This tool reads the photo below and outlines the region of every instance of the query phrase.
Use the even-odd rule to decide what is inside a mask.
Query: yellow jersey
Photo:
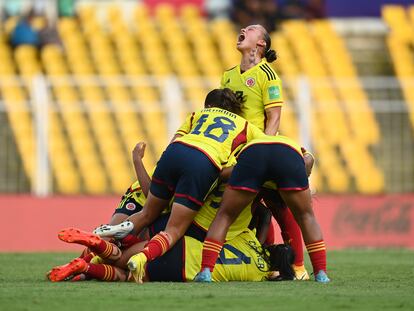
[[[224,244],[216,263],[212,276],[213,282],[240,281],[266,281],[269,274],[269,267],[261,255],[262,247],[252,231],[248,229],[246,229],[233,239]],[[184,240],[185,248],[185,277],[187,281],[192,281],[201,268],[202,248],[203,244],[197,240],[193,238],[185,236]]]
[[[179,142],[188,145],[197,149],[204,153],[219,169],[226,165],[231,154],[238,151],[247,141],[264,134],[258,128],[248,122],[243,118],[233,113],[223,109],[217,108],[207,108],[197,112],[194,112],[188,116],[183,124],[176,133],[183,136],[176,138],[174,142]]]
[[[127,200],[132,199],[138,204],[142,207],[144,206],[146,199],[145,195],[142,191],[141,187],[138,181],[135,181],[128,189],[124,195],[122,197],[117,209],[121,209],[125,204]]]
[[[245,99],[242,116],[263,131],[265,130],[266,116],[265,109],[273,107],[282,106],[283,102],[282,82],[276,73],[270,65],[264,58],[259,63],[241,74],[240,65],[238,65],[224,72],[221,81],[221,88],[229,88],[235,92],[238,96],[241,96]]]
[[[220,205],[225,188],[227,184],[225,183],[220,183],[208,196],[203,205],[199,211],[194,219],[195,224],[202,228],[207,232],[215,217]],[[245,230],[249,225],[251,221],[252,217],[251,202],[240,214],[237,218],[232,224],[229,228],[226,236],[226,240],[231,240]]]

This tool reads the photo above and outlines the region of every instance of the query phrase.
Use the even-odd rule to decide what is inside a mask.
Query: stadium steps
[[[383,173],[385,181],[385,191],[389,192],[400,191],[408,191],[413,188],[412,181],[412,176],[414,176],[414,170],[412,158],[412,153],[406,151],[402,152],[401,146],[411,146],[414,139],[412,131],[410,129],[410,122],[406,113],[402,113],[406,107],[400,106],[404,100],[404,96],[400,87],[382,89],[366,87],[365,91],[371,104],[375,106],[376,119],[380,128],[381,135],[379,144],[371,146],[371,152]],[[360,77],[370,77],[395,76],[393,61],[388,47],[387,36],[388,31],[385,24],[380,22],[376,22],[375,27],[370,26],[362,27],[365,31],[361,31],[361,25],[358,26],[359,31],[354,31],[352,26],[347,29],[342,29],[341,34],[350,53],[358,73]],[[406,165],[397,166],[391,164],[397,160]]]
[[[412,175],[414,177],[414,163],[413,159],[414,155],[412,148],[409,147],[402,151],[401,146],[411,146],[414,139],[414,28],[414,6],[406,7],[395,5],[385,5],[382,10],[382,19],[389,29],[385,38],[386,50],[389,54],[393,68],[392,75],[396,75],[400,82],[400,90],[396,91],[392,95],[400,100],[404,101],[409,111],[408,118],[406,113],[402,113],[405,107],[396,108],[394,113],[383,114],[382,119],[384,126],[387,126],[388,130],[385,134],[384,139],[385,143],[381,145],[381,151],[384,155],[382,159],[384,163],[384,167],[391,167],[392,162],[399,161],[402,165],[397,166],[394,170],[388,169],[388,183],[390,191],[412,191],[413,187]]]
[[[30,185],[28,177],[23,167],[22,159],[19,152],[18,147],[16,144],[17,140],[6,113],[0,109],[0,122],[1,126],[0,131],[0,143],[2,147],[0,149],[0,161],[1,165],[0,170],[0,192],[5,193],[26,193],[30,192]],[[0,107],[3,105],[0,102]]]

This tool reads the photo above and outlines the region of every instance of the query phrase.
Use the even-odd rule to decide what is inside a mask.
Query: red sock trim
[[[142,252],[144,253],[148,260],[149,261],[151,261],[161,256],[167,251],[170,249],[169,240],[167,234],[160,232],[152,238]]]
[[[113,244],[104,240],[101,240],[99,244],[97,246],[91,247],[90,248],[90,249],[103,259],[107,258],[112,255],[113,251]]]
[[[208,267],[210,271],[213,272],[216,261],[222,248],[224,243],[210,239],[206,238],[203,244],[201,270],[203,270]]]
[[[316,274],[321,270],[325,271],[326,273],[326,248],[325,244],[323,240],[315,242],[311,243],[310,243],[306,245],[308,252],[313,268],[314,274]]]
[[[105,281],[111,281],[115,280],[115,268],[112,266],[104,264],[89,264],[87,270],[84,274],[92,278]]]

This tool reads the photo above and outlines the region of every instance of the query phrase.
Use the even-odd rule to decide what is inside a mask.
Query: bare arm
[[[151,179],[149,175],[146,170],[142,160],[144,156],[145,152],[146,144],[143,142],[139,142],[134,148],[132,152],[133,163],[134,165],[136,175],[139,183],[141,187],[142,191],[147,198],[149,190]]]
[[[265,110],[267,120],[266,123],[265,130],[265,134],[270,135],[276,135],[278,131],[280,123],[281,109],[280,105],[279,107],[272,107]]]
[[[229,166],[231,167],[227,167],[223,168],[221,172],[220,173],[220,180],[225,182],[230,178],[232,171],[234,167],[235,166]]]

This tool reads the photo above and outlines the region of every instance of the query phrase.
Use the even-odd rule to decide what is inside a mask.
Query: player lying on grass
[[[284,218],[286,214],[291,212],[283,203],[276,192],[273,196],[269,196],[269,189],[263,195],[259,194],[257,199],[253,204],[253,209],[251,205],[245,208],[236,220],[230,227],[227,233],[226,240],[231,239],[236,236],[248,226],[252,229],[257,228],[257,234],[265,237],[262,242],[266,241],[267,229],[268,224],[265,221],[258,225],[256,220],[252,222],[252,216],[253,210],[255,215],[266,213],[267,208],[257,208],[261,206],[259,202],[262,198],[272,210],[273,214],[278,217],[278,222],[282,231],[282,236],[285,243],[295,246],[294,250],[296,255],[300,259],[296,259],[293,267],[295,271],[295,279],[302,280],[309,279],[307,272],[303,264],[303,253],[301,233],[299,228],[296,222],[286,227],[285,223],[289,223],[288,219]],[[194,220],[195,227],[192,223],[187,234],[203,242],[207,231],[215,216],[221,200],[226,184],[222,181],[209,195]],[[105,225],[98,228],[95,232],[103,236],[117,236],[121,238],[121,241],[128,239],[132,241],[129,234],[125,239],[124,235],[128,233],[129,226],[122,227],[120,226],[111,226]],[[307,170],[309,174],[313,163],[312,158],[306,160]],[[142,161],[143,154],[135,161]],[[267,245],[273,244],[274,239],[270,241]],[[270,201],[277,199],[278,204]],[[141,162],[140,169],[145,170]],[[292,234],[292,230],[296,230],[294,224],[298,230]],[[229,161],[228,165],[236,163]],[[164,227],[159,230],[160,232],[166,228]],[[269,232],[273,237],[275,233]],[[300,239],[293,238],[298,235]],[[270,221],[269,217],[266,221]],[[265,212],[261,213],[262,209]],[[121,244],[125,245],[123,241]]]
[[[283,245],[274,245],[262,247],[252,231],[246,228],[231,240],[226,242],[217,260],[217,265],[212,275],[212,280],[216,282],[231,281],[259,281],[292,279],[294,275],[292,267],[294,256],[291,246]],[[157,281],[165,281],[184,282],[193,280],[201,265],[202,242],[188,236],[184,236],[167,252],[162,256],[145,264],[145,275],[140,282]],[[127,260],[129,256],[142,250],[147,241],[134,245],[123,253],[122,257],[115,261],[98,259],[94,258],[94,263],[89,263],[81,258],[77,258],[58,270],[52,271],[49,277],[51,281],[95,279],[106,281],[127,281],[129,272],[126,265]],[[58,236],[63,240],[70,243],[79,243],[88,247],[94,251],[102,243],[108,243],[96,235],[73,228],[69,228],[61,231]],[[163,228],[169,216],[163,215],[154,224],[154,228]]]
[[[154,237],[143,251],[130,259],[129,264],[138,283],[144,274],[143,267],[147,261],[151,261],[160,256],[173,246],[178,239],[182,237],[192,222],[210,190],[215,184],[222,168],[227,162],[231,154],[244,145],[249,137],[263,135],[261,131],[239,116],[242,104],[230,89],[215,89],[208,93],[205,100],[205,109],[191,114],[183,125],[178,131],[182,136],[175,139],[166,149],[158,162],[153,175],[147,200],[141,212],[137,213],[128,219],[134,223],[134,233],[137,233],[154,221],[173,198],[171,215],[165,230]]]
[[[321,230],[313,213],[311,196],[304,162],[301,149],[296,143],[286,137],[280,136],[267,136],[253,141],[245,146],[240,153],[223,196],[219,210],[208,232],[203,248],[202,267],[195,280],[202,282],[211,281],[211,272],[213,272],[216,261],[225,239],[227,230],[240,213],[256,196],[261,187],[267,182],[275,183],[281,196],[292,211],[301,229],[306,246],[311,260],[316,281],[324,283],[330,282],[326,272],[326,249]]]

